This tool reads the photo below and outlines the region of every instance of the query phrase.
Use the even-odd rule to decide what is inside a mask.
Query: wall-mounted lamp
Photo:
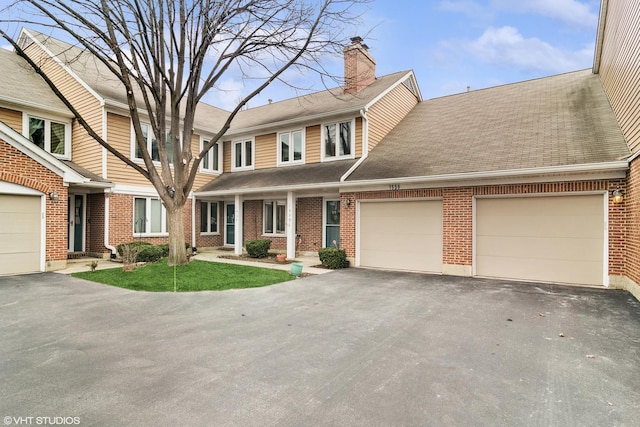
[[[612,199],[614,203],[618,204],[623,202],[624,198],[622,191],[619,187],[612,191]]]
[[[343,205],[346,209],[347,208],[350,206],[351,202],[351,200],[349,199],[345,199],[343,203]]]
[[[55,191],[53,191],[48,194],[48,195],[50,199],[53,203],[57,203],[59,200],[59,196],[57,192]]]

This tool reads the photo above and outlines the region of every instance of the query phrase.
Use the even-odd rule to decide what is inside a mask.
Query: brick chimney
[[[375,61],[368,51],[368,46],[362,42],[362,37],[353,37],[351,39],[352,45],[344,47],[344,74],[345,78],[344,93],[349,94],[357,93],[375,80]]]

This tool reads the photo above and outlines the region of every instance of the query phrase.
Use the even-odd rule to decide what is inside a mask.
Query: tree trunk
[[[167,263],[170,267],[176,265],[178,266],[186,264],[188,261],[186,254],[184,228],[184,205],[182,206],[167,206],[166,208],[168,225],[169,239],[169,257]]]

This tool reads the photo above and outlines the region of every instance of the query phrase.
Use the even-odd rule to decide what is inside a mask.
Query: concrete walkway
[[[263,268],[275,269],[291,271],[291,263],[279,264],[241,259],[236,259],[222,258],[233,256],[233,251],[215,249],[200,252],[192,258],[195,259],[205,261],[244,265],[248,265]],[[121,268],[123,263],[95,258],[68,259],[67,266],[65,269],[56,271],[57,273],[68,274],[90,270],[90,264],[93,260],[98,261],[97,270],[112,268]],[[323,274],[333,271],[328,269],[315,267],[321,264],[318,256],[301,255],[291,262],[297,262],[303,264],[303,273],[316,274]]]

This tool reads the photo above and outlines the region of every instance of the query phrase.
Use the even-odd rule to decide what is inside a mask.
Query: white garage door
[[[33,272],[40,271],[41,241],[41,198],[37,196],[8,195],[0,194],[0,274],[11,274]]]
[[[421,201],[361,202],[359,208],[359,266],[442,273],[442,202],[433,200]]]
[[[579,196],[476,199],[476,274],[482,276],[539,281],[594,285],[604,285],[605,233],[604,200],[600,194]]]

